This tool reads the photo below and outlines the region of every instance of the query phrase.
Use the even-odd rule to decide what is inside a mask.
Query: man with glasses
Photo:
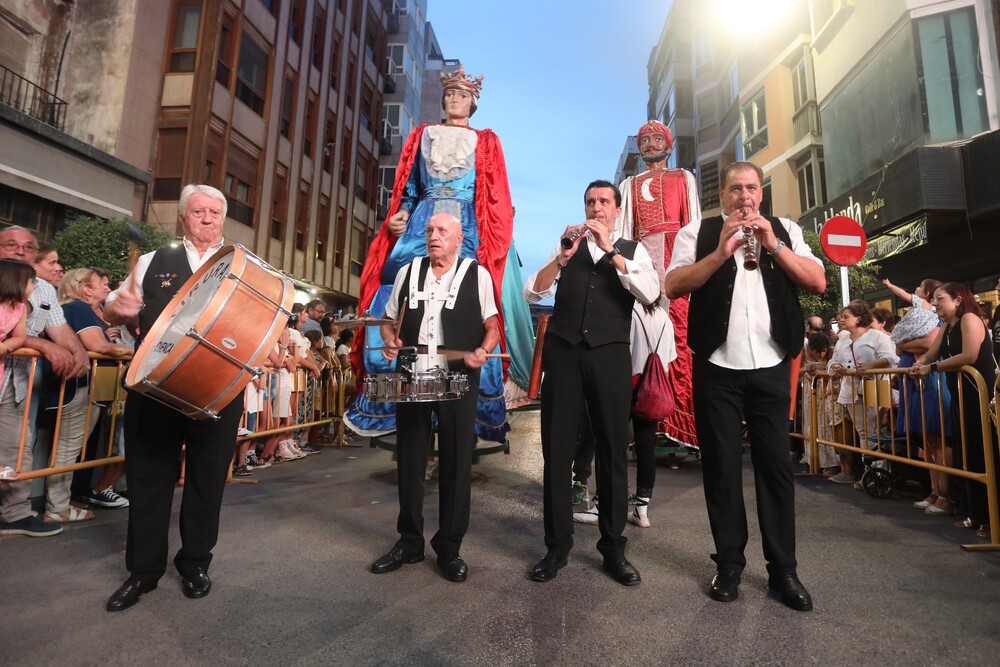
[[[0,404],[0,466],[16,467],[20,457],[22,474],[31,470],[38,402],[36,398],[40,386],[41,364],[36,365],[32,397],[27,394],[32,359],[26,357],[10,357],[4,367]],[[87,353],[72,329],[67,324],[54,287],[36,277],[33,291],[28,300],[27,337],[24,347],[37,351],[48,360],[56,373],[68,379],[82,376],[90,366]],[[46,537],[62,533],[62,526],[42,522],[31,509],[29,498],[31,487],[30,481],[15,483],[0,483],[0,535],[23,535],[31,537]],[[0,231],[0,258],[18,260],[31,265],[39,248],[34,235],[25,228],[13,226]],[[19,458],[22,429],[25,425],[24,452]],[[27,425],[23,423],[25,412],[25,400],[29,400]]]
[[[305,311],[308,317],[300,326],[300,331],[303,335],[309,331],[316,331],[322,334],[320,322],[326,310],[324,302],[316,298],[305,305]]]

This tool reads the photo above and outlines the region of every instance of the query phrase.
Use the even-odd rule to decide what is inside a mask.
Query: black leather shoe
[[[190,573],[182,577],[182,589],[185,596],[192,599],[202,598],[208,595],[211,589],[211,581],[207,574],[202,568],[198,567]]]
[[[738,571],[730,569],[721,569],[713,579],[710,585],[709,596],[714,600],[722,602],[728,602],[735,601],[739,596],[738,587],[740,582],[741,576]]]
[[[394,546],[390,551],[375,561],[371,566],[371,572],[377,574],[389,573],[398,569],[404,564],[413,564],[423,561],[425,557],[423,553],[415,554],[408,554],[404,552],[402,548],[398,546]]]
[[[604,569],[610,573],[617,582],[625,586],[632,586],[637,585],[641,582],[641,578],[636,568],[623,556],[612,559],[605,559],[603,565]]]
[[[563,554],[558,554],[550,550],[528,573],[528,578],[534,581],[541,582],[548,582],[557,576],[558,570],[567,565],[568,560],[567,556]]]
[[[106,605],[107,611],[112,612],[124,610],[134,605],[139,599],[142,593],[147,593],[157,588],[157,583],[147,584],[143,584],[138,577],[133,576],[127,579],[115,592],[109,599]]]
[[[813,607],[811,596],[795,575],[788,574],[775,577],[769,577],[768,584],[768,594],[782,602],[785,606],[798,611],[811,611]]]
[[[447,561],[438,560],[438,565],[441,570],[444,577],[450,581],[458,583],[466,581],[468,574],[468,566],[459,555]]]

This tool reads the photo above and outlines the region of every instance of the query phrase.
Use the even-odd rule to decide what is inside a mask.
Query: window
[[[280,132],[283,137],[290,138],[294,109],[295,87],[295,81],[290,75],[286,75],[284,83],[281,112],[280,125]]]
[[[714,138],[718,136],[718,130],[716,116],[715,100],[714,93],[709,93],[698,99],[697,103],[698,125],[698,137],[700,141],[706,141]]]
[[[801,109],[811,98],[808,87],[806,58],[803,56],[791,69],[794,111]]]
[[[759,213],[763,215],[773,215],[772,210],[773,206],[772,191],[772,183],[771,178],[767,178],[762,182],[761,193],[761,202],[759,208]]]
[[[325,172],[332,174],[332,166],[334,157],[336,141],[336,116],[332,111],[328,111],[324,135],[324,139],[322,167]]]
[[[712,43],[710,31],[703,31],[698,33],[694,37],[694,53],[696,72],[697,77],[710,73],[712,60]]]
[[[308,182],[302,181],[300,185],[300,189],[297,210],[295,240],[295,248],[299,251],[304,251],[308,234],[309,222],[310,187]]]
[[[184,174],[186,134],[186,128],[162,128],[159,132],[155,175],[152,196],[153,200],[170,201],[179,200]]]
[[[700,196],[703,209],[717,208],[720,204],[719,193],[719,171],[718,162],[712,161],[713,162],[702,163],[699,168],[700,186]]]
[[[267,53],[257,45],[255,41],[249,37],[248,33],[244,32],[240,50],[237,72],[236,97],[259,115],[263,116],[264,106],[264,99],[267,88],[269,58]]]
[[[350,268],[350,272],[352,276],[360,277],[363,265],[363,230],[353,226],[352,231],[352,244]]]
[[[333,46],[331,56],[330,79],[329,85],[331,89],[338,90],[338,76],[340,71],[341,37],[338,33],[334,33]]]
[[[360,36],[361,22],[361,16],[364,5],[364,0],[354,0],[352,12],[351,11],[352,19],[352,31],[355,35]]]
[[[970,7],[952,12],[927,17],[915,21],[915,40],[918,53],[918,80],[921,90],[921,103],[924,119],[924,128],[930,142],[934,143],[967,138],[989,129],[982,68],[979,56],[979,42],[974,9]]]
[[[342,268],[345,250],[346,236],[346,212],[344,208],[339,207],[336,228],[335,266],[337,268]]]
[[[806,158],[805,162],[799,165],[796,170],[798,184],[801,214],[815,207],[826,203],[825,176],[825,168],[821,150]]]
[[[312,157],[313,151],[313,138],[316,133],[317,122],[316,117],[316,111],[317,101],[315,95],[310,92],[307,97],[305,120],[305,127],[302,147],[303,153],[307,156]]]
[[[345,102],[348,108],[353,108],[353,97],[356,83],[357,63],[354,57],[352,56],[349,61],[348,70],[348,78]]]
[[[367,205],[370,204],[368,184],[369,176],[368,170],[372,160],[365,150],[359,147],[355,167],[355,192],[357,197]]]
[[[275,177],[272,210],[271,235],[273,239],[280,240],[283,235],[284,222],[287,212],[287,180],[285,175],[276,172]]]
[[[218,49],[218,57],[216,69],[216,80],[228,89],[230,85],[232,71],[235,51],[234,47],[233,20],[226,14],[224,14],[222,24]]]
[[[270,11],[273,16],[278,17],[280,13],[280,0],[260,0],[264,7]]]
[[[223,139],[221,134],[211,129],[206,136],[206,147],[205,183],[221,189],[221,170],[215,167],[221,163],[223,157],[222,152]]]
[[[292,0],[291,11],[289,22],[289,37],[296,45],[301,45],[304,26],[305,4],[305,0]]]
[[[352,145],[352,136],[350,131],[344,128],[344,137],[341,150],[341,176],[340,181],[342,186],[347,186],[349,181],[350,173]]]
[[[394,185],[396,174],[396,167],[386,166],[379,167],[379,187],[378,204],[388,210]]]
[[[254,210],[253,206],[254,190],[257,174],[257,159],[234,145],[229,145],[227,168],[223,190],[227,195],[227,199],[229,204],[228,217],[247,225],[252,225]]]
[[[373,93],[372,89],[367,82],[363,82],[361,89],[361,103],[359,109],[359,116],[360,124],[371,132],[373,131],[371,115],[373,112]]]
[[[312,64],[318,69],[322,69],[325,44],[325,39],[326,19],[325,12],[318,4],[314,14],[312,44]]]
[[[168,72],[193,72],[195,68],[201,13],[201,3],[196,4],[182,4],[178,6],[173,42],[169,57]]]
[[[741,132],[743,139],[744,159],[751,157],[768,145],[767,127],[764,89],[753,97],[750,102],[741,108]]]
[[[330,219],[330,206],[329,199],[325,196],[321,195],[319,205],[319,214],[316,225],[317,231],[317,237],[315,251],[315,258],[322,261],[326,261],[326,240],[333,238],[333,226]],[[320,231],[326,231],[326,238],[327,239],[320,238]]]

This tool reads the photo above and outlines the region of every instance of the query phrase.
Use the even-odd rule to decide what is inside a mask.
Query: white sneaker
[[[253,431],[250,430],[244,427],[240,427],[238,430],[237,435],[239,437],[249,436],[253,434]]]
[[[293,441],[284,440],[280,442],[277,449],[278,453],[284,458],[290,460],[303,458],[304,454],[298,453],[289,443]]]
[[[651,524],[647,514],[649,498],[640,498],[630,494],[628,502],[631,507],[631,511],[627,514],[627,521],[632,524],[644,528],[649,528]]]
[[[573,522],[590,525],[598,525],[599,510],[597,504],[585,511],[573,513]]]

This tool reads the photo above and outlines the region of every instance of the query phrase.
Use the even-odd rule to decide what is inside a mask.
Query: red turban
[[[672,134],[667,126],[656,120],[650,120],[638,130],[637,142],[646,134],[661,134],[665,139],[668,150],[672,150],[673,140]]]

